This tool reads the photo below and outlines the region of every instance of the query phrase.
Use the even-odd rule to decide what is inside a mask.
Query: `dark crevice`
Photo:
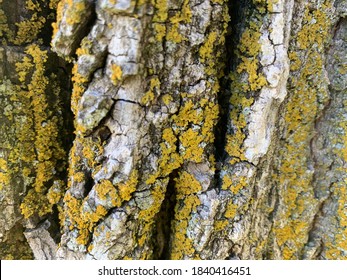
[[[249,4],[247,0],[245,1],[228,1],[228,8],[230,19],[227,32],[225,39],[225,51],[226,53],[224,59],[225,62],[223,71],[224,73],[223,77],[219,81],[221,90],[218,95],[218,101],[220,113],[218,122],[215,128],[215,140],[214,144],[215,150],[216,170],[215,175],[215,180],[217,188],[220,188],[222,184],[220,173],[223,163],[227,160],[228,156],[227,152],[225,150],[226,142],[226,138],[228,131],[228,127],[230,108],[230,98],[232,94],[231,87],[231,81],[229,75],[232,71],[235,71],[236,59],[235,51],[239,42],[240,32],[241,34],[240,22],[242,19],[244,6]]]
[[[61,236],[59,220],[59,211],[57,205],[54,205],[52,208],[52,212],[50,216],[48,218],[49,224],[48,231],[50,235],[53,239],[56,244],[60,244],[59,243],[61,239]]]
[[[85,15],[85,21],[81,22],[74,32],[76,34],[76,38],[75,39],[71,44],[71,55],[75,54],[76,50],[79,46],[83,38],[87,36],[90,32],[92,28],[95,24],[97,20],[97,15],[95,9],[95,5],[97,4],[93,1],[90,1],[92,2],[87,4],[86,10],[88,10],[88,14]]]
[[[156,218],[156,238],[154,246],[153,253],[154,259],[166,260],[170,258],[170,241],[172,221],[174,221],[174,211],[176,203],[176,193],[175,189],[176,179],[178,176],[178,171],[174,170],[169,176],[169,180],[166,191],[164,200],[161,206],[161,208]]]
[[[88,197],[87,196],[92,189],[94,185],[94,181],[91,175],[92,174],[88,174],[86,177],[86,178],[84,186],[84,197]]]

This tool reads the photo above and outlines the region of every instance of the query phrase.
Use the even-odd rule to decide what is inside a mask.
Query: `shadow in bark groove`
[[[230,20],[228,26],[228,32],[225,38],[225,48],[226,54],[224,68],[224,75],[220,80],[220,90],[218,94],[218,101],[220,113],[218,122],[215,128],[215,140],[214,144],[215,150],[215,159],[217,163],[215,175],[215,182],[217,189],[220,189],[222,184],[220,173],[223,163],[227,162],[228,155],[225,149],[226,143],[226,136],[227,134],[230,110],[230,99],[232,94],[231,89],[231,82],[229,74],[234,71],[237,64],[235,51],[239,42],[242,30],[241,25],[244,17],[243,13],[246,7],[250,6],[250,0],[245,0],[241,1],[229,0],[228,5]]]
[[[156,225],[156,241],[157,241],[154,245],[153,254],[155,259],[166,260],[170,259],[170,251],[171,225],[174,220],[175,209],[176,201],[175,181],[178,176],[178,171],[174,170],[170,175],[169,182],[166,189],[165,198],[161,206],[160,212],[157,214]]]

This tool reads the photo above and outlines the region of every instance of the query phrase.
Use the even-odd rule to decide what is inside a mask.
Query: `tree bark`
[[[347,0],[312,0],[308,1],[280,0],[153,0],[149,1],[103,0],[19,1],[15,3],[4,0],[0,19],[2,42],[0,52],[3,62],[0,91],[1,112],[0,173],[0,258],[68,259],[347,259],[347,253],[347,175],[346,93],[347,89]],[[72,116],[73,112],[74,136],[71,128]]]

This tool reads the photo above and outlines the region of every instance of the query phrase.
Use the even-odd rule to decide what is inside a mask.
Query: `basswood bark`
[[[285,0],[157,0],[145,1],[115,0],[3,1],[0,16],[2,42],[0,52],[2,59],[0,94],[1,109],[0,172],[0,258],[73,259],[347,259],[347,130],[347,66],[347,0],[317,0],[303,1]]]

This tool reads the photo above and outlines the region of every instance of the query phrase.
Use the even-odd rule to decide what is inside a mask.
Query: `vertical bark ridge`
[[[66,152],[70,147],[70,143],[64,139],[71,139],[70,123],[69,116],[68,78],[64,73],[60,73],[59,69],[67,67],[65,63],[49,50],[47,43],[47,36],[50,32],[50,24],[55,18],[53,1],[49,4],[44,1],[1,1],[1,52],[2,56],[1,87],[1,123],[0,158],[1,226],[1,247],[0,258],[31,258],[35,250],[45,250],[44,246],[32,246],[31,252],[24,237],[30,231],[34,231],[45,221],[46,227],[41,231],[48,234],[42,236],[42,244],[48,243],[55,238],[59,239],[60,230],[54,230],[53,239],[50,235],[55,224],[59,223],[56,216],[57,209],[61,207],[61,197],[65,190],[67,157]]]
[[[35,258],[56,259],[342,259],[346,257],[345,206],[345,122],[346,60],[346,0],[320,0],[301,1],[269,0],[120,0],[83,0],[21,1],[17,9],[12,2],[3,0],[4,10],[13,9],[19,13],[0,13],[1,55],[6,64],[0,70],[1,133],[5,135],[0,141],[0,188],[1,210],[0,246],[5,258],[31,258],[29,245]],[[70,105],[60,105],[67,91],[71,91],[71,109],[74,116],[75,139],[70,132]],[[52,31],[52,50],[72,64],[65,63],[50,52],[47,42]],[[23,244],[22,255],[11,255],[15,241]],[[52,30],[49,26],[55,15],[45,18],[55,8],[57,17]],[[65,152],[72,143],[67,174]],[[19,15],[25,15],[25,20],[16,24]],[[71,76],[72,86],[65,80]],[[18,111],[11,109],[16,104]]]

